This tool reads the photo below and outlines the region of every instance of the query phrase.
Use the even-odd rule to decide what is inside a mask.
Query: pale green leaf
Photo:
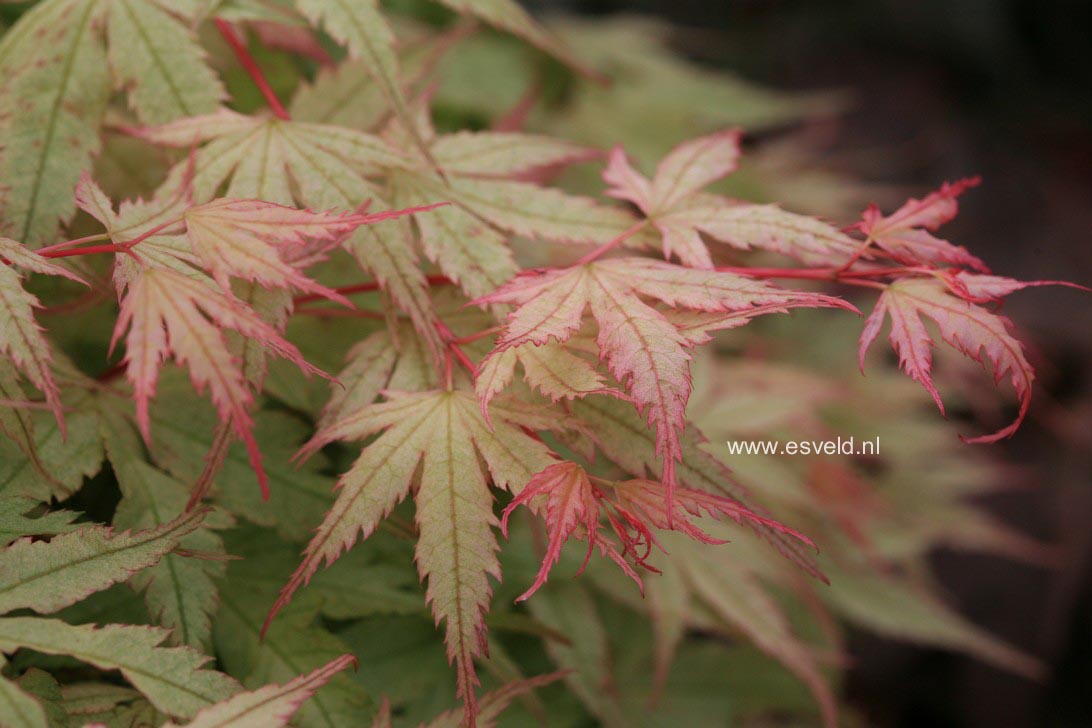
[[[95,28],[103,5],[96,0],[46,0],[24,15],[16,26],[0,39],[0,75],[7,81],[0,91],[0,107],[19,111],[0,121],[0,176],[10,187],[1,201],[0,229],[33,248],[52,240],[61,220],[68,220],[75,211],[73,191],[81,173],[90,167],[92,158],[99,148],[98,126],[109,95],[110,87],[104,48]]]
[[[500,580],[500,566],[495,555],[498,547],[492,528],[498,524],[492,508],[493,499],[475,456],[470,435],[460,424],[451,404],[437,408],[434,439],[424,452],[421,481],[416,497],[416,519],[419,533],[416,559],[420,577],[428,579],[427,597],[437,621],[446,621],[448,656],[458,667],[458,695],[472,705],[477,681],[474,674],[473,658],[485,649],[484,615],[489,606],[492,589],[488,576]]]
[[[870,572],[866,578],[849,570],[830,567],[831,588],[822,593],[834,609],[858,625],[895,638],[965,652],[994,665],[1022,675],[1034,677],[1042,674],[1043,667],[1040,662],[983,631],[921,589],[899,580]]]
[[[243,555],[244,559],[232,563],[221,596],[221,607],[214,624],[214,637],[220,659],[231,674],[238,676],[248,688],[259,688],[270,683],[282,684],[351,652],[345,643],[315,622],[317,607],[313,600],[302,600],[293,606],[262,635],[262,621],[279,585],[291,567],[289,557],[294,550],[283,544],[271,543],[268,538],[257,538],[251,533],[244,543],[241,538],[228,542],[232,550]],[[296,717],[295,724],[305,728],[319,727],[338,728],[358,722],[367,709],[368,699],[364,689],[349,674],[335,676],[303,705]]]
[[[316,25],[320,25],[334,38],[347,46],[351,57],[360,59],[381,90],[387,104],[409,132],[420,149],[425,150],[425,144],[419,135],[403,90],[398,58],[394,50],[395,37],[376,0],[296,0],[297,7]]]
[[[568,195],[559,190],[521,182],[461,177],[452,181],[449,192],[449,199],[503,230],[520,236],[564,243],[601,244],[611,240],[633,225],[636,220],[620,208],[604,206],[589,198]]]
[[[551,461],[546,447],[522,431],[516,423],[495,415],[491,430],[472,395],[461,390],[411,393],[388,392],[389,401],[360,408],[320,431],[302,452],[312,452],[334,440],[363,438],[382,432],[363,452],[351,469],[339,480],[338,498],[305,550],[303,561],[281,592],[272,614],[289,602],[295,592],[310,580],[324,560],[328,566],[361,537],[366,538],[408,493],[416,472],[422,471],[416,497],[419,538],[415,557],[422,580],[428,578],[427,596],[437,622],[447,621],[448,658],[458,664],[458,693],[472,705],[476,681],[472,659],[483,649],[485,636],[484,614],[492,589],[488,576],[499,578],[491,494],[478,455],[497,485],[518,492],[533,473]]]
[[[286,725],[302,704],[329,680],[333,675],[354,663],[355,659],[350,655],[344,655],[305,675],[300,676],[281,686],[270,685],[248,692],[238,694],[222,702],[201,711],[190,723],[186,724],[187,728],[280,728]],[[175,723],[167,723],[162,728],[179,728]]]
[[[21,539],[0,552],[0,613],[28,607],[40,613],[54,612],[108,586],[128,578],[137,571],[153,565],[177,546],[183,536],[195,530],[205,518],[206,511],[202,509],[189,512],[162,526],[142,531],[115,533],[111,529],[99,526],[90,526],[55,537],[50,542]]]
[[[0,496],[0,545],[6,545],[23,536],[50,536],[65,533],[80,527],[72,522],[81,515],[75,512],[63,510],[48,512],[36,517],[30,517],[26,514],[39,506],[39,502],[33,499],[15,495]]]
[[[0,675],[0,716],[3,716],[3,725],[7,728],[49,728],[45,710],[40,702],[17,683]],[[6,659],[0,654],[0,669],[6,665]]]
[[[584,63],[577,59],[570,49],[553,35],[538,24],[516,0],[436,0],[456,12],[474,16],[499,29],[512,33],[575,68],[587,74],[592,74]]]
[[[0,440],[0,492],[10,495],[23,495],[44,501],[53,496],[64,498],[75,492],[81,485],[85,477],[90,477],[99,471],[103,460],[102,442],[98,432],[98,417],[91,407],[87,394],[78,390],[70,394],[66,391],[64,404],[71,410],[66,416],[67,438],[63,436],[55,419],[49,413],[33,412],[35,449],[41,462],[49,464],[49,475],[44,475],[34,462],[7,439]]]
[[[188,718],[203,708],[226,698],[238,691],[238,684],[224,674],[200,667],[210,659],[186,647],[163,648],[158,645],[167,637],[166,631],[158,628],[131,625],[73,626],[59,620],[30,617],[0,618],[0,652],[10,653],[22,647],[51,655],[67,655],[105,670],[117,669],[160,710],[169,715]]]
[[[170,642],[209,651],[212,617],[216,611],[218,599],[218,580],[225,572],[223,540],[208,528],[217,514],[211,514],[202,526],[182,538],[178,544],[182,548],[199,553],[200,557],[188,557],[173,553],[167,554],[157,564],[134,575],[130,582],[134,588],[144,593],[149,612],[157,623],[172,630]],[[107,421],[115,428],[120,424],[115,419],[104,415],[104,437],[113,469],[123,496],[115,514],[114,526],[129,528],[155,528],[183,512],[189,496],[188,488],[182,483],[145,462],[118,440],[126,437],[129,445],[140,445],[131,427],[119,433],[105,430]]]
[[[323,410],[319,425],[323,427],[336,421],[346,414],[373,403],[387,384],[397,356],[394,342],[388,331],[384,330],[372,334],[355,345],[347,356],[348,365],[337,374],[337,384],[331,385],[331,396]]]
[[[497,288],[515,275],[518,269],[506,237],[464,210],[454,206],[445,206],[415,217],[415,223],[420,233],[420,241],[426,256],[471,297],[482,296]],[[394,202],[397,207],[419,206],[445,199],[448,191],[440,181],[422,174],[397,173],[390,175]]]
[[[586,148],[571,142],[546,136],[507,132],[461,132],[440,136],[430,147],[435,160],[446,173],[458,175],[493,177],[517,177],[543,168],[559,166],[594,158],[600,154],[597,150]]]
[[[237,442],[228,449],[222,469],[214,480],[213,491],[217,496],[218,505],[255,523],[276,528],[286,539],[297,541],[306,540],[333,501],[332,487],[335,479],[320,472],[325,466],[323,458],[318,458],[298,469],[289,460],[310,430],[302,422],[285,413],[260,411],[256,416],[255,436],[263,453],[263,463],[270,482],[271,497],[267,502],[261,499],[256,478],[242,444]],[[151,445],[153,462],[186,483],[191,483],[203,472],[205,455],[211,447],[218,421],[214,408],[195,395],[191,385],[180,377],[165,378],[151,412],[156,435]]]
[[[10,439],[29,460],[33,468],[42,476],[48,478],[48,473],[38,454],[34,437],[34,420],[32,407],[0,406],[0,431]],[[0,398],[10,403],[29,402],[18,380],[18,376],[14,367],[1,367],[0,372]]]
[[[582,586],[574,582],[550,584],[526,602],[533,616],[542,623],[568,638],[568,645],[552,639],[543,644],[553,661],[559,668],[573,671],[563,679],[567,686],[606,727],[621,728],[627,724],[614,694],[608,639],[601,617],[591,596]]]
[[[807,685],[819,703],[825,725],[836,725],[836,707],[834,695],[818,668],[808,646],[793,633],[790,622],[777,603],[750,570],[736,559],[723,557],[706,545],[687,539],[671,538],[669,549],[673,558],[668,568],[680,570],[687,589],[721,619],[747,636],[757,647],[782,663]]]
[[[143,123],[159,123],[181,117],[193,116],[213,111],[225,95],[218,79],[205,63],[204,53],[187,27],[154,0],[110,0],[108,20],[109,61],[118,85],[129,89],[129,101]]]
[[[56,678],[42,668],[32,667],[23,672],[16,681],[20,689],[34,697],[44,710],[47,724],[51,726],[63,725],[69,717],[65,708],[62,703],[62,695],[60,686]]]
[[[114,710],[122,703],[132,702],[141,697],[138,692],[130,688],[103,682],[78,682],[65,684],[61,689],[64,706],[70,716],[88,716],[88,720],[94,720],[93,716]]]
[[[384,102],[383,87],[374,80],[368,69],[368,61],[357,58],[349,58],[337,66],[320,69],[311,83],[301,83],[289,106],[289,112],[294,120],[338,125],[342,127],[365,130],[377,128],[391,113],[389,105]],[[413,43],[397,48],[404,78],[410,86],[417,86],[435,61],[433,45],[427,43]]]

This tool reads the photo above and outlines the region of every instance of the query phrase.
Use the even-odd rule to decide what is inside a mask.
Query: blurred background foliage
[[[927,189],[937,181],[980,172],[985,184],[966,199],[951,235],[985,256],[999,273],[1092,282],[1092,204],[1092,4],[1078,0],[723,0],[540,0],[529,5],[544,12],[565,10],[605,19],[645,12],[669,24],[670,45],[676,52],[707,69],[728,69],[766,87],[819,95],[838,91],[841,103],[835,114],[813,116],[795,127],[788,141],[777,132],[749,136],[761,148],[808,143],[808,159],[865,187],[881,200]],[[1092,329],[1088,315],[1074,315],[1073,297],[1034,294],[1012,302],[1009,315],[1035,333],[1036,362],[1043,380],[1036,421],[1003,449],[1021,486],[979,500],[1009,523],[1056,545],[1055,565],[1043,570],[940,548],[930,559],[944,591],[978,623],[1045,659],[1051,673],[1040,682],[1020,680],[963,658],[854,635],[849,639],[854,661],[846,688],[875,725],[1087,726],[1092,708],[1084,693],[1092,674],[1092,541],[1086,525],[1092,515]],[[837,199],[811,201],[811,210],[837,216]]]
[[[594,560],[583,580],[562,578],[580,567],[580,549],[568,550],[554,580],[523,608],[510,605],[537,570],[539,534],[521,519],[503,553],[505,580],[495,595],[486,686],[566,666],[574,675],[516,704],[505,724],[526,725],[545,710],[556,725],[815,725],[818,709],[798,677],[816,669],[838,689],[846,726],[1079,726],[1092,719],[1086,692],[1092,672],[1092,347],[1087,316],[1073,316],[1073,294],[1030,291],[1008,313],[1032,330],[1042,384],[1031,420],[1012,443],[989,449],[961,446],[956,437],[972,414],[1003,421],[994,396],[955,362],[943,361],[944,391],[962,391],[950,423],[939,418],[913,383],[877,369],[861,379],[852,354],[856,323],[820,312],[726,334],[698,363],[693,415],[709,442],[694,446],[727,462],[772,512],[818,540],[832,587],[805,583],[793,569],[734,528],[723,550],[669,543],[677,562],[657,559],[664,576],[649,578],[648,600]],[[1092,282],[1092,176],[1092,6],[1085,2],[684,0],[530,2],[573,45],[579,55],[614,79],[605,87],[578,77],[511,38],[490,32],[470,34],[434,3],[394,0],[405,70],[416,91],[431,93],[439,129],[524,127],[603,147],[621,142],[646,170],[681,139],[728,125],[746,128],[746,162],[720,191],[848,223],[872,199],[888,207],[943,180],[980,172],[986,183],[966,199],[950,236],[988,260],[1004,275]],[[257,432],[281,497],[262,505],[244,456],[234,450],[219,481],[218,504],[249,521],[223,532],[227,552],[249,558],[228,564],[213,641],[223,668],[251,683],[283,679],[306,661],[350,647],[364,667],[320,692],[324,704],[365,707],[359,691],[390,696],[404,725],[414,724],[455,703],[442,643],[423,605],[405,532],[413,510],[401,506],[388,527],[318,577],[263,644],[254,630],[353,453],[339,446],[297,472],[286,463],[329,392],[275,363]],[[250,43],[253,51],[294,116],[365,128],[375,126],[375,89],[352,85],[353,63],[335,67]],[[166,378],[157,405],[156,464],[184,482],[196,477],[216,419],[183,382]],[[882,439],[880,458],[729,458],[722,445],[729,438],[824,438],[839,435]],[[110,133],[95,174],[114,197],[147,193],[172,161],[134,139]],[[288,333],[315,364],[336,371],[348,347],[375,326],[352,320],[292,321]],[[119,492],[99,447],[71,462],[70,491],[94,475],[65,505],[107,522]],[[101,362],[111,318],[91,312],[46,321],[60,346],[76,363]],[[149,620],[141,600],[120,586],[73,607],[70,621]],[[217,37],[202,37],[239,110],[256,110],[263,102]],[[595,165],[582,165],[562,178],[571,190],[598,189]],[[647,701],[664,650],[675,655],[660,702]],[[20,456],[0,441],[0,484],[10,480]],[[0,26],[12,22],[29,3],[0,3]],[[1012,674],[1031,671],[1028,654],[1047,666],[1039,680]],[[43,656],[23,655],[20,666],[56,666]],[[752,646],[752,640],[797,669],[789,671]],[[346,274],[335,263],[323,272],[328,283]],[[95,406],[84,406],[86,428],[95,429]],[[523,260],[535,261],[534,246],[522,246]]]

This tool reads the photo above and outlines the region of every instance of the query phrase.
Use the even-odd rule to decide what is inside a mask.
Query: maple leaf
[[[222,673],[202,667],[212,658],[186,647],[159,647],[167,635],[167,631],[156,627],[116,624],[75,626],[58,619],[31,617],[6,617],[0,620],[0,652],[9,654],[19,649],[31,649],[50,655],[67,655],[105,670],[117,670],[148,698],[155,707],[168,715],[185,718],[238,692],[241,688],[235,680]]]
[[[196,144],[208,143],[195,152],[193,162],[193,195],[199,202],[209,199],[226,183],[226,195],[232,197],[252,197],[289,205],[296,198],[289,188],[289,180],[299,188],[299,198],[309,205],[323,206],[313,199],[319,195],[323,184],[341,187],[359,178],[411,163],[411,158],[375,135],[339,126],[258,116],[249,116],[225,109],[210,114],[185,118],[161,125],[128,129],[130,134],[159,145],[187,149]],[[355,200],[340,207],[354,207],[368,198],[351,193]],[[172,173],[177,177],[184,173],[186,165],[182,164]]]
[[[951,346],[973,360],[984,363],[989,360],[995,383],[1008,375],[1020,403],[1018,415],[1011,424],[993,434],[964,439],[968,442],[988,443],[1012,436],[1027,414],[1035,373],[1024,354],[1022,344],[1010,334],[1011,322],[1005,317],[988,311],[948,292],[943,283],[934,279],[915,278],[897,281],[886,288],[866,322],[860,338],[859,360],[862,370],[867,352],[887,318],[891,319],[890,340],[906,373],[925,388],[943,414],[944,405],[931,377],[933,339],[922,319],[923,315],[937,323],[942,338]]]
[[[308,673],[293,679],[282,686],[268,685],[256,690],[240,693],[199,711],[184,728],[279,728],[286,725],[302,704],[337,673],[356,663],[356,658],[351,655],[344,655]],[[183,728],[172,722],[163,725],[162,728]]]
[[[420,468],[420,477],[416,492],[418,537],[416,559],[420,578],[429,580],[426,595],[437,624],[446,620],[448,658],[458,669],[458,694],[464,701],[468,717],[476,714],[474,657],[485,649],[485,627],[483,619],[492,591],[488,577],[500,578],[493,527],[497,525],[486,475],[499,487],[516,491],[553,459],[545,445],[522,430],[520,420],[503,410],[488,427],[471,392],[441,390],[415,393],[386,392],[389,401],[364,406],[321,430],[300,453],[306,455],[335,440],[364,438],[382,432],[338,481],[338,497],[304,551],[303,561],[282,590],[266,621],[266,627],[299,588],[308,582],[324,560],[328,567],[360,538],[367,538],[409,491]]]
[[[525,379],[536,389],[553,401],[585,397],[591,394],[604,394],[628,399],[624,394],[608,386],[604,378],[587,360],[576,355],[557,341],[549,341],[541,345],[508,349],[485,360],[475,375],[475,388],[485,416],[489,417],[489,403],[495,395],[507,387],[512,380],[517,362],[523,367]]]
[[[134,573],[155,564],[178,545],[181,538],[197,529],[208,512],[200,509],[183,515],[173,521],[143,531],[114,533],[110,528],[91,526],[57,536],[48,542],[19,539],[0,552],[0,613],[22,608],[28,608],[43,614],[57,611],[113,584],[128,578]]]
[[[595,548],[612,560],[643,589],[642,581],[627,557],[636,565],[657,573],[647,562],[654,546],[662,549],[652,529],[673,530],[705,544],[723,544],[727,541],[714,538],[693,523],[692,518],[704,516],[726,516],[740,523],[747,521],[780,531],[814,547],[809,539],[774,520],[755,514],[734,500],[723,496],[686,488],[676,488],[673,499],[667,500],[663,483],[644,479],[615,482],[598,480],[594,483],[581,466],[570,462],[554,463],[536,474],[506,508],[502,515],[501,528],[506,537],[509,516],[519,505],[526,505],[545,518],[549,542],[541,567],[532,586],[517,598],[517,602],[526,600],[546,582],[551,569],[559,560],[563,545],[570,538],[588,541],[585,566]],[[617,541],[600,533],[600,521],[605,516]]]
[[[684,411],[691,389],[688,347],[693,345],[665,315],[641,298],[655,299],[669,306],[712,313],[752,311],[761,306],[784,308],[826,306],[852,308],[838,299],[817,294],[779,289],[763,282],[721,272],[690,269],[660,261],[636,258],[615,258],[562,269],[526,272],[495,292],[479,299],[475,303],[512,303],[518,306],[510,315],[490,357],[526,344],[543,345],[552,338],[564,343],[582,326],[584,309],[589,308],[599,328],[596,340],[600,354],[615,378],[624,383],[637,408],[657,433],[657,453],[664,461],[663,480],[670,498],[675,482],[675,463],[681,459],[679,436],[684,424]]]
[[[352,306],[344,297],[304,276],[285,260],[300,259],[309,261],[322,252],[305,246],[308,241],[333,241],[336,245],[344,235],[362,224],[369,224],[425,210],[420,208],[367,215],[350,215],[312,212],[255,200],[221,199],[190,208],[183,214],[187,237],[194,253],[224,290],[230,290],[229,275],[255,282],[267,288],[291,288],[317,294]]]
[[[117,342],[127,330],[125,355],[126,375],[133,387],[139,427],[145,439],[150,440],[149,400],[155,395],[159,366],[170,355],[187,367],[199,392],[207,388],[222,417],[245,443],[264,495],[268,498],[268,484],[261,462],[261,455],[252,433],[253,422],[249,410],[253,395],[222,334],[222,329],[230,329],[257,341],[309,371],[316,371],[305,362],[297,349],[268,324],[232,296],[206,281],[164,268],[147,268],[128,283],[113,337]]]
[[[934,236],[930,233],[955,217],[958,211],[957,198],[966,190],[979,184],[981,178],[973,177],[945,184],[938,190],[919,200],[911,199],[886,218],[875,204],[866,209],[856,228],[897,261],[908,264],[945,264],[963,266],[982,272],[988,272],[987,265],[963,248]]]
[[[231,525],[231,518],[215,510],[208,514],[201,526],[179,540],[180,549],[203,554],[203,559],[176,553],[167,554],[156,564],[133,575],[129,585],[144,595],[149,612],[157,623],[171,629],[171,642],[209,651],[212,617],[215,613],[218,600],[218,582],[225,572],[225,550],[221,537],[211,529]],[[147,463],[139,436],[120,408],[111,407],[109,399],[104,397],[100,425],[107,455],[122,495],[114,516],[115,527],[140,528],[159,527],[176,514],[183,513],[189,497],[189,487]]]
[[[60,266],[50,262],[11,239],[0,237],[0,355],[6,356],[42,392],[60,427],[63,436],[65,426],[59,392],[50,368],[51,355],[49,345],[34,317],[34,309],[41,307],[38,299],[23,289],[20,274],[15,270],[16,266],[32,272],[61,276],[82,283],[81,279]]]
[[[214,623],[215,650],[227,672],[240,678],[245,686],[255,689],[272,682],[282,684],[296,679],[299,675],[320,669],[354,651],[346,641],[326,628],[318,617],[318,607],[327,594],[296,600],[266,632],[262,633],[262,622],[278,587],[290,572],[296,557],[296,547],[279,540],[268,528],[248,528],[229,532],[228,549],[244,558],[232,561],[221,589],[220,608]],[[358,680],[343,673],[334,675],[301,705],[293,723],[303,726],[328,726],[332,728],[356,724],[369,708],[368,694]]]
[[[741,634],[761,650],[784,665],[806,685],[819,706],[823,725],[838,726],[836,698],[818,666],[814,647],[806,643],[797,632],[791,619],[770,589],[763,583],[761,571],[752,568],[746,559],[733,556],[729,558],[727,552],[704,548],[700,542],[686,541],[668,533],[667,546],[672,558],[663,560],[663,575],[649,582],[647,609],[653,623],[655,659],[658,680],[662,687],[687,626],[707,631],[719,632],[732,637]],[[711,531],[719,524],[709,524]]]
[[[963,270],[954,269],[938,273],[939,277],[954,294],[972,303],[999,303],[1006,295],[1031,287],[1048,286],[1062,286],[1088,292],[1092,289],[1071,282],[1055,280],[1022,281],[1006,277],[973,273]]]
[[[215,110],[226,95],[222,85],[206,62],[206,55],[196,41],[194,30],[167,5],[155,0],[109,0],[106,18],[108,59],[116,85],[127,90],[130,104],[143,123],[158,123]]]
[[[591,433],[596,445],[605,457],[639,480],[659,476],[663,465],[656,455],[655,434],[649,431],[635,410],[619,400],[599,397],[574,400],[570,407],[574,415]],[[679,482],[688,488],[729,497],[747,509],[760,515],[766,515],[755,503],[755,498],[723,463],[700,446],[707,441],[701,431],[691,422],[683,434],[681,445],[683,456],[678,472]],[[790,537],[779,528],[769,527],[749,519],[746,524],[784,556],[809,575],[825,583],[827,579],[816,563],[814,554],[797,539]]]
[[[76,512],[61,510],[52,511],[35,518],[26,515],[39,504],[34,499],[15,495],[0,496],[0,546],[5,546],[19,538],[26,536],[51,536],[68,532],[79,527],[71,523],[81,514]]]
[[[33,497],[46,502],[54,497],[59,500],[67,498],[79,490],[87,477],[92,477],[100,471],[103,457],[101,439],[98,433],[98,417],[86,392],[66,386],[63,401],[68,414],[65,419],[66,435],[62,436],[60,424],[50,413],[29,411],[24,434],[31,436],[29,447],[20,442],[0,441],[0,491]]]
[[[518,271],[506,238],[513,235],[564,243],[606,243],[634,224],[632,218],[622,210],[603,206],[589,198],[571,195],[520,179],[546,168],[557,168],[598,156],[596,151],[540,135],[493,132],[466,132],[436,136],[427,118],[428,107],[422,103],[417,124],[428,143],[429,157],[441,176],[422,157],[414,167],[394,170],[389,178],[397,206],[421,205],[440,198],[454,203],[433,218],[415,220],[425,254],[470,296],[482,296],[511,278]],[[388,130],[388,137],[402,132],[400,128]]]
[[[425,254],[470,296],[480,296],[496,288],[512,277],[518,270],[506,239],[513,235],[565,243],[605,243],[633,224],[631,219],[624,211],[602,206],[588,198],[569,195],[554,189],[496,176],[503,169],[505,175],[516,175],[544,159],[533,155],[528,158],[517,154],[502,168],[482,159],[483,168],[492,168],[493,174],[484,176],[445,172],[446,182],[430,172],[398,170],[391,175],[397,205],[421,205],[427,200],[445,199],[454,203],[434,218],[416,220]],[[554,163],[562,164],[572,159],[572,149],[558,148]],[[457,163],[456,168],[468,169],[470,162]],[[520,161],[525,159],[533,164],[525,167]],[[534,148],[534,142],[527,139],[527,146]]]
[[[213,115],[185,119],[158,127],[133,130],[134,134],[160,144],[187,148],[195,142],[210,141],[194,153],[192,163],[193,195],[198,202],[210,201],[225,184],[227,196],[259,199],[284,205],[298,204],[315,209],[355,209],[369,199],[374,207],[386,208],[385,193],[366,178],[372,174],[411,164],[412,160],[375,135],[336,126],[284,120],[247,117],[226,110]],[[409,316],[436,362],[441,362],[443,346],[434,327],[435,315],[413,247],[411,229],[407,221],[390,220],[381,224],[360,227],[342,243],[363,269],[371,271],[399,309]],[[174,169],[169,184],[181,185],[188,166],[181,164]],[[442,201],[442,196],[428,199],[425,206]]]
[[[403,211],[383,212],[371,215],[316,213],[258,200],[223,199],[186,208],[173,219],[171,205],[156,215],[168,219],[134,237],[137,226],[123,222],[150,204],[130,206],[116,215],[104,194],[86,175],[78,188],[77,203],[106,226],[123,256],[114,274],[120,291],[124,294],[112,341],[116,343],[126,331],[126,374],[134,389],[138,423],[146,441],[151,437],[147,403],[154,396],[159,366],[170,354],[186,365],[199,390],[207,386],[222,418],[246,444],[264,496],[268,496],[268,486],[248,409],[254,398],[243,371],[220,330],[229,329],[297,364],[303,371],[322,374],[304,360],[298,349],[231,292],[230,277],[237,277],[268,288],[292,287],[344,301],[343,297],[303,276],[289,261],[296,259],[312,262],[330,240],[334,244],[361,225],[401,216]],[[184,226],[184,234],[154,234],[177,222]],[[209,270],[218,286],[202,274],[201,265]],[[323,243],[314,249],[307,241]]]
[[[703,188],[733,172],[738,167],[740,131],[730,130],[688,141],[678,146],[660,162],[652,179],[647,179],[629,165],[624,151],[619,145],[612,150],[602,178],[611,186],[605,194],[634,203],[661,232],[664,257],[670,259],[673,253],[686,265],[701,268],[713,268],[712,261],[696,227],[687,221],[686,202]]]
[[[703,235],[744,249],[762,248],[800,259],[808,263],[831,263],[847,260],[860,246],[850,238],[821,220],[784,211],[773,205],[752,205],[701,192],[708,185],[727,176],[737,168],[740,154],[738,130],[727,130],[681,143],[661,160],[651,181],[632,167],[622,147],[616,145],[601,176],[609,186],[606,195],[631,202],[659,232],[664,257],[670,259],[674,254],[684,265],[705,269],[714,267]],[[643,246],[644,240],[636,238],[627,244]]]
[[[126,88],[131,105],[144,123],[159,123],[177,117],[213,112],[223,95],[223,88],[207,64],[192,29],[158,0],[44,0],[26,12],[0,42],[0,107],[20,110],[0,122],[0,176],[10,187],[0,207],[0,228],[32,247],[39,247],[55,234],[60,221],[70,219],[75,210],[72,194],[81,173],[87,170],[101,147],[98,131],[112,89]]]
[[[405,124],[413,117],[403,90],[403,82],[394,34],[375,0],[348,2],[341,0],[295,0],[296,5],[312,24],[322,25],[331,36],[348,48],[350,57],[358,61],[378,86],[387,104]],[[515,34],[587,75],[597,76],[576,59],[566,46],[544,29],[514,0],[437,0],[458,14],[474,16],[499,29]],[[416,145],[424,149],[423,138],[411,127],[410,132]]]

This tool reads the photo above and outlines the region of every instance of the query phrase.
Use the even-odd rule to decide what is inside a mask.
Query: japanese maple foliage
[[[1014,387],[1019,407],[1013,423],[972,443],[1013,436],[1029,410],[1035,374],[1011,322],[997,311],[1006,296],[1030,286],[1075,284],[999,277],[964,247],[937,237],[977,178],[951,183],[886,215],[874,205],[851,227],[730,196],[744,132],[729,119],[663,134],[682,141],[651,167],[626,130],[628,107],[605,117],[611,143],[549,134],[616,100],[595,67],[509,0],[439,0],[447,9],[519,37],[572,71],[573,108],[536,113],[538,75],[511,108],[491,111],[492,129],[453,115],[440,65],[476,39],[471,22],[440,30],[390,20],[376,2],[205,3],[152,0],[43,0],[26,10],[0,42],[0,431],[0,612],[34,611],[0,618],[0,656],[0,700],[33,727],[89,721],[107,724],[352,726],[433,719],[429,725],[493,725],[504,708],[551,717],[532,689],[569,690],[576,722],[632,725],[646,698],[624,700],[609,671],[611,649],[649,663],[654,696],[671,689],[669,673],[687,652],[687,633],[741,634],[806,684],[826,725],[836,723],[836,700],[818,658],[842,645],[813,643],[787,614],[809,614],[824,636],[834,631],[810,582],[868,583],[835,529],[814,538],[795,522],[827,514],[867,553],[871,523],[836,500],[857,498],[879,522],[886,514],[866,496],[873,483],[846,464],[811,468],[808,487],[793,495],[775,473],[745,488],[688,417],[709,361],[747,359],[709,346],[722,332],[777,340],[768,324],[808,308],[834,322],[872,304],[859,338],[859,367],[887,321],[900,366],[945,411],[934,373],[934,336]],[[640,39],[616,93],[643,99],[642,74],[679,83],[680,124],[727,80],[687,68]],[[965,650],[1028,674],[1035,665],[930,601],[917,608],[944,633],[874,617],[871,623]],[[847,390],[843,382],[782,376],[771,365],[744,390],[776,413],[780,392],[797,409]],[[648,640],[597,618],[600,601],[649,621]],[[291,58],[273,79],[251,52],[254,37]],[[410,667],[383,666],[381,649],[402,655],[402,638],[423,646]],[[42,655],[65,655],[87,665],[79,682]],[[891,570],[874,570],[878,590],[907,587]],[[566,176],[589,172],[597,187],[577,189]],[[571,585],[549,575],[588,572]],[[817,559],[829,541],[836,557]]]

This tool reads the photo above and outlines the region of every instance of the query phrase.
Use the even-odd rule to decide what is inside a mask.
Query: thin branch
[[[77,242],[71,241],[37,251],[44,258],[60,258],[102,253],[124,253],[132,255],[131,248],[169,227],[181,222],[181,218],[174,218],[152,228],[146,231],[135,238],[121,243],[93,246],[75,249],[57,249]]]
[[[101,234],[92,235],[72,240],[65,241],[41,248],[37,252],[41,255],[45,255],[48,253],[73,247],[86,243],[106,240],[110,239],[110,233],[99,233]]]
[[[332,289],[337,293],[343,295],[350,295],[359,293],[374,292],[380,290],[381,286],[377,280],[368,282],[339,287]],[[307,294],[293,298],[293,304],[299,305],[328,299],[322,294]],[[454,282],[442,275],[428,275],[425,282],[430,286],[449,285]]]
[[[607,252],[619,246],[627,239],[641,230],[647,224],[647,220],[641,220],[611,240],[604,244],[577,260],[574,265],[583,265],[594,261]]]
[[[494,326],[464,337],[460,337],[452,340],[452,343],[462,346],[461,345],[472,343],[478,340],[498,333],[503,330],[504,326]]]
[[[313,307],[297,308],[293,314],[300,315],[310,316],[318,318],[357,318],[383,320],[385,316],[378,312],[356,309],[329,308]]]
[[[241,64],[251,77],[276,117],[283,120],[289,120],[290,116],[275,94],[258,65],[232,27],[228,22],[220,18],[215,18],[214,21],[220,33],[232,49]]]

